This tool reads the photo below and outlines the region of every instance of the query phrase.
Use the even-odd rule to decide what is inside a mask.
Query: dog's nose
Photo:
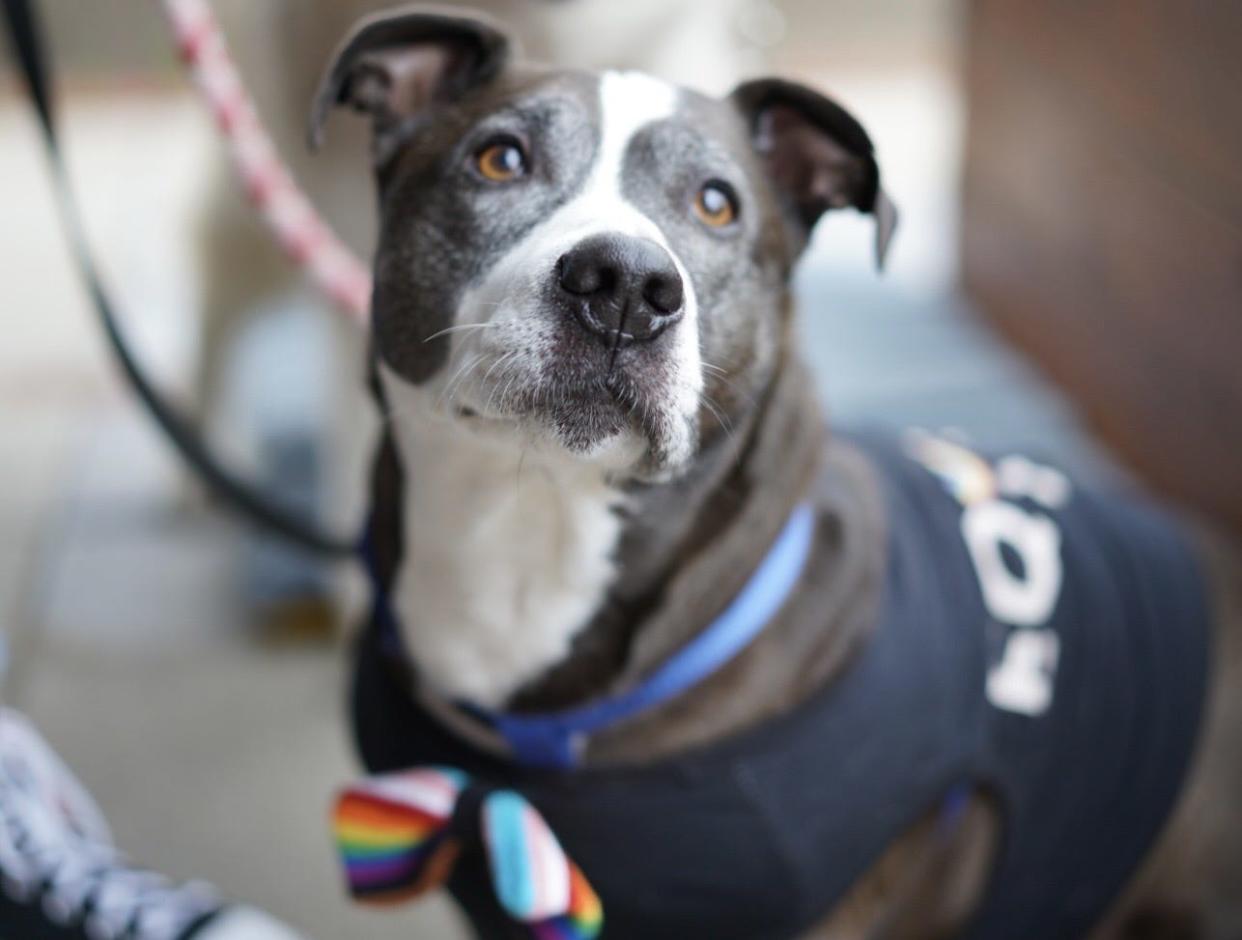
[[[655,242],[648,239],[612,234],[601,234],[583,240],[558,260],[556,274],[560,288],[569,297],[575,317],[586,329],[612,346],[652,340],[682,317],[684,310],[684,291],[681,277],[669,253]]]

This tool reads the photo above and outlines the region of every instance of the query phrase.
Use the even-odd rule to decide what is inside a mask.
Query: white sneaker
[[[224,906],[210,887],[198,882],[176,884],[160,875],[132,867],[114,847],[104,817],[89,794],[21,714],[0,707],[0,935],[6,940],[285,940],[295,940],[295,934],[256,910]]]

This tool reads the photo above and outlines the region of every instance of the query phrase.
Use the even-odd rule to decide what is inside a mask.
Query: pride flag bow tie
[[[472,832],[481,833],[494,889],[501,906],[515,919],[529,927],[535,940],[591,940],[599,935],[603,922],[601,902],[579,869],[567,856],[539,812],[514,790],[473,790],[471,777],[459,771],[443,768],[423,768],[371,778],[342,792],[334,809],[334,830],[351,894],[361,902],[388,903],[410,900],[444,885]],[[479,828],[461,817],[476,806]],[[461,800],[467,791],[478,799]]]

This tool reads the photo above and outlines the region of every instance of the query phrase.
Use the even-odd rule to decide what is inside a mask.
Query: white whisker
[[[483,385],[487,385],[492,374],[499,367],[504,366],[517,357],[517,351],[510,351],[503,356],[496,360],[488,370],[482,382]],[[492,385],[488,395],[487,403],[483,409],[485,414],[491,414],[492,405],[499,385]],[[503,398],[501,403],[503,407]]]
[[[731,438],[734,432],[732,423],[708,394],[704,393],[699,397],[702,403],[713,415],[717,421]]]
[[[465,357],[465,361],[458,370],[445,385],[437,399],[436,404],[437,409],[446,402],[451,403],[453,392],[457,383],[461,381],[470,370],[482,363],[483,359],[476,354],[470,354]]]
[[[721,367],[703,360],[700,366],[705,370],[711,372],[715,379],[752,406],[755,401],[755,395],[750,391],[743,388],[731,377],[729,372]]]
[[[446,335],[464,331],[488,329],[498,325],[491,322],[481,323],[461,324],[447,327],[434,333],[422,340],[424,344],[438,338]]]

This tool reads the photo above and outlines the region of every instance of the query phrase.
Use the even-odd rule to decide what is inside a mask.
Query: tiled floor
[[[450,912],[442,901],[395,915],[366,914],[344,903],[327,836],[324,811],[334,787],[355,772],[342,720],[343,656],[340,648],[272,648],[253,641],[238,562],[239,532],[229,520],[185,508],[184,489],[167,450],[118,385],[62,248],[30,122],[11,100],[0,106],[0,251],[6,273],[0,283],[0,569],[0,628],[12,650],[5,698],[29,712],[97,794],[125,847],[152,865],[213,880],[230,893],[260,903],[318,938],[455,937]],[[1071,413],[975,323],[952,292],[956,112],[951,88],[934,80],[847,83],[840,89],[875,129],[889,184],[906,215],[889,277],[878,280],[869,268],[870,234],[863,220],[832,221],[800,275],[807,343],[837,420],[960,426],[988,445],[1027,444],[1091,469],[1100,463],[1076,432]],[[210,136],[195,105],[179,97],[82,100],[69,113],[70,141],[94,239],[128,309],[143,352],[166,380],[184,373],[193,337],[192,217]]]

